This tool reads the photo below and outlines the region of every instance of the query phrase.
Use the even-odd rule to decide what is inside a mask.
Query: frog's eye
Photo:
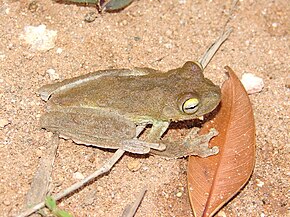
[[[184,113],[188,114],[192,114],[196,112],[198,108],[199,102],[200,101],[196,98],[191,98],[187,100],[183,103],[182,109]]]
[[[186,114],[193,114],[198,110],[200,101],[198,97],[194,94],[190,93],[188,93],[179,98],[179,107],[180,111]]]

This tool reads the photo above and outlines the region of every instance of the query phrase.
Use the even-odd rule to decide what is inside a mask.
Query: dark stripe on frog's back
[[[150,73],[149,75],[139,76],[113,76],[105,77],[85,83],[53,97],[54,102],[58,101],[58,103],[64,106],[101,107],[107,109],[118,110],[118,113],[125,114],[129,113],[132,114],[137,114],[140,116],[150,116],[158,119],[165,105],[169,106],[173,106],[178,109],[176,104],[177,96],[181,89],[185,92],[189,92],[195,87],[192,87],[196,78],[193,74],[185,73],[180,69],[171,70],[165,73]],[[184,76],[190,78],[185,80]]]

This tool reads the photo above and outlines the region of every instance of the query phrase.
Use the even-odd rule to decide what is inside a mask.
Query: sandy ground
[[[206,49],[219,35],[228,18],[232,1],[219,1],[137,0],[123,11],[99,15],[93,23],[87,23],[83,21],[88,12],[95,11],[94,7],[88,7],[58,3],[47,0],[37,1],[36,8],[29,8],[29,0],[2,0],[0,6],[0,104],[0,117],[2,124],[0,131],[0,204],[1,216],[13,216],[22,209],[25,197],[41,157],[45,156],[50,140],[51,134],[39,128],[38,122],[40,115],[45,112],[45,104],[36,94],[37,89],[45,84],[54,82],[47,73],[47,69],[54,69],[61,80],[101,69],[112,68],[149,67],[165,71],[180,66],[187,60],[198,60]],[[250,72],[264,79],[265,87],[261,93],[250,96],[254,108],[257,130],[257,145],[256,164],[253,175],[244,189],[229,203],[222,210],[217,216],[289,216],[289,181],[290,177],[289,164],[289,95],[289,67],[290,63],[289,54],[290,6],[287,0],[270,1],[264,0],[256,1],[239,1],[229,25],[235,29],[229,39],[218,52],[205,71],[205,75],[218,84],[222,83],[225,78],[223,66],[230,65],[240,78],[243,72]],[[187,194],[186,179],[187,159],[167,160],[157,156],[149,156],[125,155],[108,175],[102,177],[80,191],[61,201],[60,206],[77,216],[119,216],[126,204],[131,203],[143,186],[147,185],[149,190],[136,216],[192,216]],[[112,156],[113,152],[78,145],[61,139],[51,179],[52,185],[52,193],[56,193],[78,181],[73,175],[78,172],[86,176],[102,165],[104,161]],[[55,47],[47,52],[32,51],[20,37],[26,25],[37,26],[44,23],[49,30],[57,30],[57,38]],[[128,166],[136,161],[141,167],[135,172],[129,171]],[[179,130],[173,130],[167,134],[180,135]]]

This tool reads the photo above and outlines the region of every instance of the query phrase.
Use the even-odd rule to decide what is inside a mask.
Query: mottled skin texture
[[[75,142],[85,144],[108,148],[119,148],[127,145],[136,136],[136,125],[154,124],[146,141],[150,143],[158,141],[167,128],[170,122],[194,119],[210,112],[220,103],[220,89],[209,80],[203,77],[203,71],[197,63],[191,62],[186,62],[183,67],[164,72],[146,68],[137,68],[130,70],[126,69],[118,70],[107,70],[95,72],[90,74],[71,79],[66,80],[62,82],[42,87],[39,92],[44,100],[49,100],[48,105],[48,113],[42,116],[41,121],[41,126],[51,131],[58,133],[64,137],[73,139]],[[187,114],[180,109],[184,100],[183,97],[189,95],[196,96],[199,100],[198,110],[192,114]],[[163,147],[158,150],[165,149]],[[148,152],[147,148],[144,152]]]

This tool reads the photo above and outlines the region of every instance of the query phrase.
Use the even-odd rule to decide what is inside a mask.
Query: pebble
[[[81,180],[85,178],[83,174],[79,172],[75,172],[73,175],[73,178],[79,180]]]
[[[223,211],[219,211],[221,212],[218,212],[217,216],[220,217],[226,217],[226,213]]]
[[[7,206],[11,205],[11,202],[6,200],[4,200],[3,203],[6,207]]]
[[[46,72],[49,76],[51,80],[58,80],[60,78],[58,73],[56,73],[56,70],[51,68],[52,69],[48,69]]]
[[[183,193],[181,192],[179,192],[175,195],[179,198],[182,197]]]
[[[97,13],[94,11],[90,11],[92,12],[89,12],[85,15],[84,20],[85,22],[89,22],[89,23],[94,21],[97,17]]]
[[[35,153],[38,158],[41,158],[42,156],[42,150],[37,149]]]
[[[29,3],[31,4],[28,5],[28,10],[33,13],[36,12],[39,8],[39,3],[37,1],[33,1]]]
[[[186,2],[186,0],[179,0],[179,4],[185,4]]]
[[[11,123],[7,120],[8,119],[2,118],[4,119],[0,118],[0,128],[3,128],[9,124]]]
[[[137,159],[133,159],[131,160],[127,163],[127,167],[130,171],[134,172],[138,171],[141,167],[141,164],[139,160]]]
[[[56,52],[57,54],[61,54],[63,51],[63,49],[61,48],[57,48]]]
[[[242,77],[241,81],[246,90],[248,94],[252,94],[256,93],[261,92],[264,86],[264,84],[263,79],[251,73],[244,73],[242,76]]]
[[[172,47],[174,46],[170,43],[167,43],[163,45],[168,49],[174,48]]]
[[[101,186],[97,186],[97,191],[99,192],[101,192],[105,189]]]
[[[51,30],[47,30],[45,25],[41,24],[43,25],[35,26],[25,26],[24,29],[24,33],[20,35],[21,39],[25,40],[26,43],[30,45],[32,50],[41,51],[47,51],[55,47],[55,43],[57,36],[57,31]]]
[[[6,56],[4,53],[5,52],[0,51],[0,60],[3,61],[5,60]]]
[[[256,179],[256,185],[259,187],[263,187],[264,183],[264,182],[259,179]]]

